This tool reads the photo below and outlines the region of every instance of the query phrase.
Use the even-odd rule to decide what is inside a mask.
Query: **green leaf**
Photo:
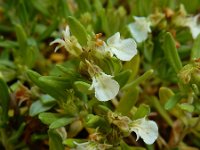
[[[39,53],[39,51],[37,47],[33,45],[28,45],[28,48],[27,48],[25,53],[24,53],[22,57],[24,64],[30,68],[32,68],[34,65],[36,60],[37,60]]]
[[[190,1],[186,0],[182,0],[180,1],[183,5],[184,3],[184,6],[188,13],[194,13],[199,9],[200,1],[198,0],[193,0],[191,4]]]
[[[44,105],[40,100],[36,100],[38,101],[33,102],[31,106],[30,105],[29,114],[31,116],[35,116],[40,113],[48,110],[52,108],[55,104],[56,103],[50,103],[52,104]]]
[[[51,1],[47,0],[41,0],[43,1],[39,0],[31,0],[32,5],[38,10],[42,13],[47,16],[50,15],[48,9],[48,8],[51,3]]]
[[[101,31],[102,30],[107,34],[105,35],[110,36],[111,35],[109,26],[108,22],[108,18],[107,17],[105,7],[104,9],[102,4],[99,0],[95,0],[94,2],[94,6],[97,13],[100,19],[101,29],[102,27]]]
[[[47,94],[43,95],[41,95],[40,98],[41,102],[45,105],[46,105],[50,104],[55,103],[56,100],[54,98]]]
[[[91,85],[85,82],[81,81],[76,81],[75,80],[74,85],[78,90],[79,91],[86,94],[89,94],[94,93],[92,92],[94,91],[90,90],[89,89]]]
[[[6,40],[2,41],[0,41],[0,47],[9,48],[17,47],[18,45],[18,43],[14,41]]]
[[[79,11],[80,13],[89,12],[91,11],[91,7],[90,2],[89,0],[76,0],[76,2],[78,5]]]
[[[195,59],[200,58],[200,33],[194,42],[191,53],[191,60]]]
[[[164,109],[162,104],[160,103],[156,97],[150,97],[150,99],[149,99],[152,103],[155,108],[159,113],[171,127],[173,126],[173,122],[166,110]]]
[[[135,104],[138,98],[139,93],[139,89],[134,87],[131,88],[123,93],[123,96],[121,98],[117,108],[116,111],[121,113],[123,115],[127,115]]]
[[[191,104],[186,103],[182,103],[182,104],[177,105],[183,110],[187,111],[191,113],[194,111],[194,106]]]
[[[42,88],[40,89],[56,99],[61,100],[66,99],[67,95],[68,96],[67,92],[65,88],[67,88],[69,86],[69,82],[65,79],[57,77],[43,77],[39,74],[38,73],[31,70],[28,70],[27,73],[28,77],[39,87]]]
[[[123,71],[114,77],[115,80],[119,83],[120,87],[122,87],[128,82],[129,78],[131,75],[131,71],[130,70],[127,70]]]
[[[107,57],[103,57],[101,53],[96,51],[95,53],[95,57],[94,55],[95,59],[94,60],[95,64],[99,66],[105,73],[114,75],[118,74],[121,70],[122,69],[122,65],[120,60],[114,57],[113,58]]]
[[[88,141],[84,139],[79,139],[67,138],[67,139],[63,141],[63,144],[67,145],[68,147],[72,148],[76,147],[76,146],[75,142],[79,143],[83,143]]]
[[[8,87],[6,83],[3,79],[2,75],[0,73],[0,103],[2,107],[2,111],[1,118],[3,123],[7,123],[8,119],[8,112],[9,108],[10,98]]]
[[[154,71],[151,69],[147,71],[142,75],[133,81],[127,84],[121,89],[126,90],[127,90],[134,87],[138,86],[140,83],[144,82],[144,81],[152,76]]]
[[[166,87],[161,87],[159,90],[159,98],[162,104],[164,104],[168,101],[166,100],[169,100],[170,97],[174,95],[173,91],[170,89]]]
[[[38,56],[39,50],[38,52],[37,45],[37,44],[35,40],[31,38],[28,39],[24,29],[23,28],[20,24],[16,24],[15,26],[15,30],[20,49],[18,53],[18,51],[15,52],[16,56],[20,57],[18,58],[20,62],[29,67],[32,67],[35,62],[35,61]]]
[[[20,50],[20,56],[23,56],[26,52],[26,50],[28,45],[27,40],[27,36],[23,28],[20,24],[15,24],[15,30],[17,38],[18,44],[19,42]]]
[[[65,0],[59,0],[59,3],[58,4],[60,16],[62,16],[67,19],[68,16],[71,15],[71,11],[70,11],[68,3],[71,3]]]
[[[29,20],[29,12],[28,14],[27,9],[25,4],[25,0],[21,0],[20,2],[19,9],[20,10],[18,15],[20,19],[20,20],[23,24],[27,24]]]
[[[65,149],[63,144],[62,143],[62,139],[60,135],[54,130],[50,130],[48,131],[49,139],[49,150],[64,150]]]
[[[99,128],[101,130],[102,129],[104,131],[108,131],[109,130],[108,126],[108,122],[102,117],[98,116],[99,115],[88,114],[87,117],[86,122],[86,126],[92,128]]]
[[[57,113],[43,112],[41,113],[40,113],[38,117],[41,121],[43,123],[49,125],[62,117],[62,115]]]
[[[169,110],[173,108],[174,106],[175,108],[175,106],[184,96],[183,95],[178,93],[179,94],[176,94],[170,97],[170,98],[165,104],[164,108],[167,110]]]
[[[74,118],[70,118],[64,117],[66,118],[60,118],[57,120],[51,123],[49,127],[51,129],[60,128],[58,127],[63,127],[71,123],[75,120]]]
[[[109,26],[108,19],[106,14],[106,10],[103,8],[99,10],[99,14],[98,14],[100,17],[101,21],[102,29],[106,34],[108,36],[112,35],[111,34]]]
[[[141,104],[138,108],[133,117],[133,119],[136,119],[134,120],[145,117],[146,115],[147,117],[150,112],[150,107],[149,106],[145,104]]]
[[[170,33],[166,33],[164,36],[164,38],[163,49],[166,57],[169,63],[175,71],[177,73],[179,72],[182,67],[182,64],[176,48],[174,40],[171,34]]]
[[[9,61],[5,61],[7,60],[3,61],[0,61],[0,67],[1,73],[3,77],[3,79],[7,82],[13,80],[15,77],[16,79],[16,73],[17,75],[16,70],[15,66],[16,68],[16,66],[12,63]]]
[[[146,16],[150,14],[152,10],[152,6],[153,6],[152,0],[147,1],[145,0],[138,0],[140,1],[135,1],[135,3],[132,3],[132,0],[130,4],[131,5],[133,6],[131,10],[132,10],[132,13],[130,14],[133,14],[137,16]]]
[[[107,62],[110,61],[111,69],[111,71],[114,75],[119,73],[121,71],[122,67],[121,61],[118,59],[114,57],[110,58],[106,60]]]
[[[138,53],[137,55],[133,57],[130,61],[125,62],[125,64],[123,66],[124,69],[130,69],[132,71],[131,74],[130,79],[129,77],[129,82],[133,81],[138,73],[140,64],[140,56]]]
[[[70,88],[72,83],[71,83],[70,79],[64,77],[48,76],[41,76],[39,79],[39,81],[44,82],[46,82],[44,83],[55,88],[58,90],[67,90],[65,89]]]
[[[94,108],[93,109],[95,113],[96,114],[100,116],[104,116],[107,115],[108,112],[111,111],[109,108],[103,105],[100,105],[96,103],[95,106],[93,103],[93,107],[91,104],[90,106]]]
[[[44,32],[39,36],[38,40],[41,41],[47,38],[49,38],[49,37],[53,31],[56,31],[54,30],[58,27],[59,21],[56,17],[51,24],[51,25],[46,28],[46,30],[44,30]]]
[[[77,19],[71,16],[69,16],[68,19],[68,25],[69,23],[71,33],[78,39],[79,43],[83,46],[87,45],[88,36],[85,28]]]

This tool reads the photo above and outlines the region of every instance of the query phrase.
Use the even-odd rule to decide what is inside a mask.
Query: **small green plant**
[[[82,150],[86,149],[95,150],[134,150],[175,149],[179,150],[186,149],[199,149],[200,131],[200,104],[199,97],[200,81],[199,77],[200,67],[200,29],[198,8],[200,2],[196,0],[190,4],[186,0],[170,1],[148,0],[128,0],[124,1],[114,0],[93,0],[57,0],[53,1],[47,0],[41,1],[37,0],[17,1],[0,2],[0,92],[0,149],[12,150],[31,149],[39,149],[62,150],[67,149]]]

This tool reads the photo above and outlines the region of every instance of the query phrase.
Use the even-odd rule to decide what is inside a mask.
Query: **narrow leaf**
[[[175,106],[184,96],[180,94],[176,94],[171,97],[170,98],[166,103],[164,107],[166,110],[169,110],[173,108],[174,106],[175,108]]]
[[[56,103],[52,103],[48,105],[41,104],[43,103],[39,100],[38,100],[33,103],[32,104],[29,110],[29,115],[31,116],[35,116],[40,113],[48,110],[52,108],[55,104]]]
[[[62,90],[59,89],[53,85],[54,82],[48,80],[50,79],[45,80],[44,77],[43,77],[39,74],[38,73],[31,70],[28,70],[27,73],[28,76],[33,82],[34,83],[39,87],[41,88],[41,90],[45,92],[56,99],[57,99],[61,100],[66,99],[67,95],[67,93],[64,89]],[[58,80],[59,84],[61,81],[59,82]],[[41,79],[39,78],[42,77]],[[64,86],[66,86],[65,84]],[[59,86],[60,88],[60,85]]]
[[[48,131],[49,139],[49,150],[64,150],[65,149],[63,143],[62,145],[62,140],[61,136],[57,133],[56,132],[55,130],[50,130]]]
[[[170,117],[166,110],[163,108],[163,104],[162,106],[156,97],[151,97],[150,100],[153,104],[153,105],[155,108],[159,113],[166,121],[170,126],[173,126],[173,122]]]
[[[182,67],[182,64],[176,48],[174,40],[171,34],[170,33],[166,33],[164,37],[163,49],[166,57],[169,63],[175,71],[177,73],[179,72]]]
[[[133,117],[134,120],[145,117],[146,115],[147,117],[150,112],[150,107],[148,105],[142,104],[138,107],[138,108],[136,112]]]
[[[122,87],[128,82],[129,78],[131,75],[131,71],[130,70],[127,70],[123,71],[114,77],[115,80],[119,83],[120,87]]]
[[[74,85],[78,90],[79,91],[86,94],[91,94],[92,92],[92,90],[89,90],[89,89],[91,85],[85,82],[81,81],[78,81],[74,82]]]
[[[57,113],[43,112],[44,113],[40,113],[38,117],[39,117],[39,118],[42,122],[43,123],[49,125],[54,122],[60,118],[61,118],[61,115]]]
[[[200,58],[200,33],[194,42],[191,53],[191,60],[194,59]]]
[[[138,88],[133,88],[135,87],[131,88],[123,93],[123,94],[122,98],[121,98],[117,108],[116,111],[119,112],[124,115],[127,115],[135,104],[138,98],[139,90]]]
[[[72,33],[78,40],[81,45],[84,46],[87,44],[87,33],[84,26],[75,18],[71,16],[69,16],[68,19],[69,27],[70,25],[70,30]]]
[[[61,127],[63,127],[73,122],[74,120],[74,118],[70,118],[64,117],[66,118],[61,118],[51,123],[49,127],[51,129],[55,129]]]
[[[17,38],[18,44],[19,42],[20,50],[20,54],[22,57],[25,52],[26,54],[27,44],[27,36],[23,28],[20,24],[16,24],[15,26],[15,30]]]
[[[149,78],[153,75],[153,70],[151,69],[149,70],[135,80],[125,85],[125,86],[121,89],[126,90],[132,87],[135,87],[144,81]]]
[[[3,123],[6,123],[8,120],[8,114],[10,99],[8,87],[6,83],[3,79],[2,75],[0,73],[0,103],[2,107],[2,117],[1,115],[2,119],[1,117]]]

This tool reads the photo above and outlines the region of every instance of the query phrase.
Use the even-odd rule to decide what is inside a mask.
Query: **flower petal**
[[[122,41],[115,45],[115,49],[114,47],[110,49],[112,50],[111,51],[115,54],[117,58],[123,61],[128,61],[132,59],[137,53],[136,44],[134,40],[129,38],[130,39],[120,40]]]
[[[65,45],[65,41],[61,39],[56,39],[49,44],[52,45],[56,43],[60,44],[64,46]]]
[[[148,36],[147,32],[142,32],[139,28],[139,27],[136,23],[132,23],[128,25],[128,27],[132,36],[133,36],[138,43],[142,42],[146,40]]]
[[[103,101],[107,101],[113,99],[118,93],[119,89],[119,85],[116,81],[111,78],[113,77],[104,73],[102,73],[98,75],[93,77],[92,79],[93,81],[91,87],[95,89],[95,96],[98,100]]]
[[[107,42],[108,46],[106,47],[105,48],[112,53],[116,55],[117,58],[123,61],[128,61],[132,59],[137,53],[136,44],[134,40],[130,38],[128,39],[121,40],[120,37],[120,33],[118,32],[116,33],[107,40]]]
[[[143,119],[139,119],[134,121],[130,123],[130,130],[135,132],[137,136],[137,140],[136,138],[137,141],[140,136],[146,144],[153,144],[157,138],[158,136],[158,129],[157,124],[153,121],[146,120],[145,118],[141,118]]]
[[[114,35],[107,39],[107,44],[111,46],[116,44],[120,42],[120,33],[118,32],[114,34]]]
[[[57,39],[53,41],[49,44],[52,45],[56,43],[60,44],[57,46],[56,47],[54,51],[56,52],[58,49],[64,46],[65,48],[66,44],[65,41],[61,39]]]
[[[133,36],[138,43],[145,41],[148,37],[148,32],[151,32],[150,25],[150,21],[149,23],[145,17],[134,17],[135,21],[135,22],[128,25],[128,27],[132,36]]]
[[[68,24],[65,29],[65,31],[62,31],[63,36],[65,41],[70,37],[70,30]]]
[[[194,39],[197,38],[198,34],[199,36],[200,30],[200,24],[198,22],[198,18],[200,17],[200,13],[199,15],[195,15],[197,16],[187,18],[185,24],[187,26],[190,28],[190,33],[191,31],[192,36]]]

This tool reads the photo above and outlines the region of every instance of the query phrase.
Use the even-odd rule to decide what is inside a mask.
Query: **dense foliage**
[[[194,0],[190,1],[186,0],[28,0],[0,0],[0,149],[11,150],[45,149],[56,150],[72,149],[79,150],[110,150],[145,150],[169,149],[180,150],[198,150],[200,146],[200,36],[200,0]]]

